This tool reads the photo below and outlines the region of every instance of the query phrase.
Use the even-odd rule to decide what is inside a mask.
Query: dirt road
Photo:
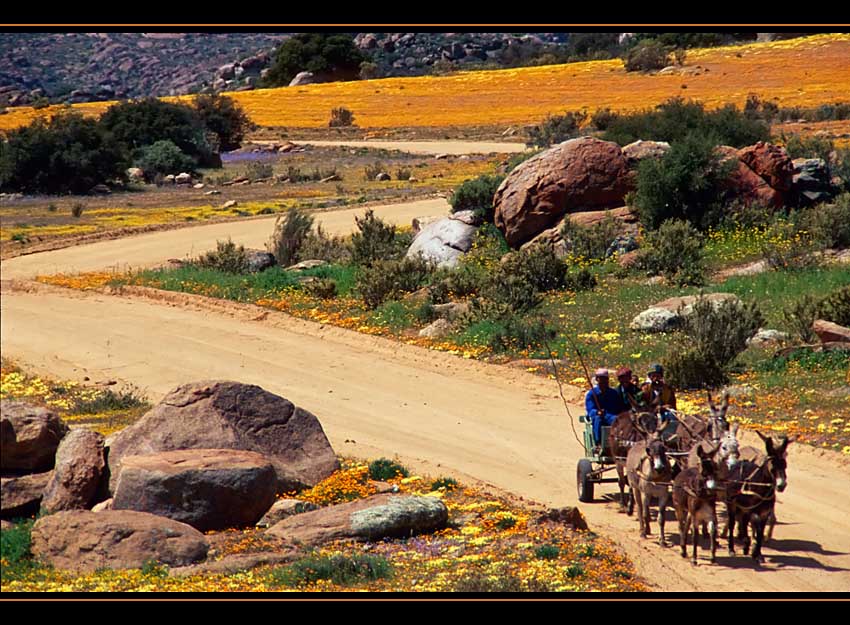
[[[420,155],[438,155],[442,154],[453,155],[478,154],[497,154],[520,153],[525,151],[528,147],[523,143],[517,142],[447,141],[403,141],[381,140],[344,141],[310,140],[294,140],[293,143],[303,145],[328,146],[337,146],[357,148],[368,148],[388,150],[397,150]],[[265,143],[262,141],[256,141],[253,143]]]
[[[549,506],[576,505],[575,466],[583,451],[574,437],[554,382],[515,369],[485,364],[268,312],[260,321],[260,309],[177,294],[156,301],[147,298],[71,292],[43,285],[13,289],[7,281],[2,291],[2,354],[23,361],[41,372],[72,379],[116,379],[137,383],[155,401],[178,384],[197,379],[223,378],[258,384],[307,408],[319,417],[335,449],[341,454],[365,458],[396,457],[417,471],[479,480]],[[638,539],[636,520],[617,513],[614,503],[602,500],[580,506],[592,528],[615,539],[636,563],[640,575],[661,591],[837,592],[850,590],[850,462],[837,454],[792,444],[789,451],[789,488],[780,496],[774,541],[765,551],[768,563],[758,572],[747,557],[728,558],[722,547],[717,564],[711,566],[701,551],[697,568],[681,558],[675,548],[662,548],[653,540]],[[93,269],[131,251],[141,264],[181,255],[176,246],[191,245],[191,241],[167,239],[176,231],[150,235],[144,243],[108,242],[3,261],[3,279],[77,266]],[[222,236],[192,228],[196,246]],[[598,499],[615,491],[611,485],[597,486]],[[673,518],[667,523],[668,537],[678,535]],[[256,235],[232,232],[233,240]],[[572,417],[577,417],[579,406],[572,404]],[[114,250],[97,247],[119,244]]]

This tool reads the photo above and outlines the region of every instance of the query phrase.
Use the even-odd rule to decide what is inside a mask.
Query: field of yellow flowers
[[[449,509],[449,524],[445,529],[419,536],[362,543],[338,541],[304,553],[290,565],[260,568],[233,574],[200,574],[184,577],[170,577],[164,567],[150,566],[140,570],[106,571],[80,575],[27,563],[4,561],[3,592],[457,592],[587,592],[637,592],[649,590],[635,574],[634,567],[613,542],[588,531],[576,531],[566,525],[554,523],[534,524],[537,512],[506,497],[479,488],[463,486],[448,478],[433,479],[416,475],[403,477],[400,473],[388,480],[400,493],[441,498]],[[344,458],[341,469],[313,488],[291,496],[323,506],[345,502],[375,494],[376,482],[370,480],[368,464]],[[275,545],[258,529],[220,531],[214,536],[218,558],[273,550]],[[365,559],[380,570],[382,575],[342,580],[321,574],[321,564],[335,561],[354,562]]]
[[[684,74],[654,75],[625,72],[622,60],[597,61],[537,67],[460,73],[449,75],[333,83],[229,93],[258,125],[297,128],[327,127],[331,109],[344,105],[354,113],[356,123],[363,128],[427,127],[536,124],[548,114],[560,114],[567,110],[607,108],[623,112],[651,107],[677,95],[700,100],[709,108],[731,103],[742,107],[748,95],[754,93],[781,106],[811,106],[845,99],[850,91],[850,34],[823,34],[800,39],[705,49],[688,50]],[[55,114],[62,106],[37,110],[18,106],[0,117],[0,130],[28,124],[36,117]],[[112,102],[76,104],[72,107],[88,115],[100,115]]]

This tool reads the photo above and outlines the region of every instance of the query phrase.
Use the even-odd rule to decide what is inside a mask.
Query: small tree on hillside
[[[225,151],[235,150],[240,147],[246,133],[257,127],[250,119],[241,106],[228,96],[216,95],[198,95],[194,102],[194,106],[205,128],[217,136],[220,150]]]
[[[362,63],[368,60],[354,44],[353,38],[347,34],[317,32],[297,34],[283,43],[278,50],[273,64],[270,68],[263,82],[264,86],[272,87],[279,86],[287,86],[299,72],[308,71],[336,80],[353,80],[358,78]]]

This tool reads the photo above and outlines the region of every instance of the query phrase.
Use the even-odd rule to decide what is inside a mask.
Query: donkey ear
[[[737,437],[737,433],[740,425],[738,422],[735,422],[730,425],[730,429],[729,430],[730,432],[733,437]]]
[[[756,431],[757,435],[764,441],[767,450],[770,455],[774,454],[773,442],[771,437],[767,437],[762,434],[758,431]]]
[[[716,412],[716,407],[714,404],[710,391],[707,391],[708,403],[710,409],[712,413]]]
[[[727,411],[729,406],[729,400],[730,396],[728,391],[725,391],[722,398],[721,410],[721,414],[725,417]]]

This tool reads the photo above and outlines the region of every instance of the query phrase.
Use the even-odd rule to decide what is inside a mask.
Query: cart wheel
[[[577,489],[579,502],[589,503],[593,501],[593,496],[594,486],[592,481],[590,480],[589,475],[592,471],[592,466],[590,461],[586,459],[582,459],[578,462],[577,471]]]

